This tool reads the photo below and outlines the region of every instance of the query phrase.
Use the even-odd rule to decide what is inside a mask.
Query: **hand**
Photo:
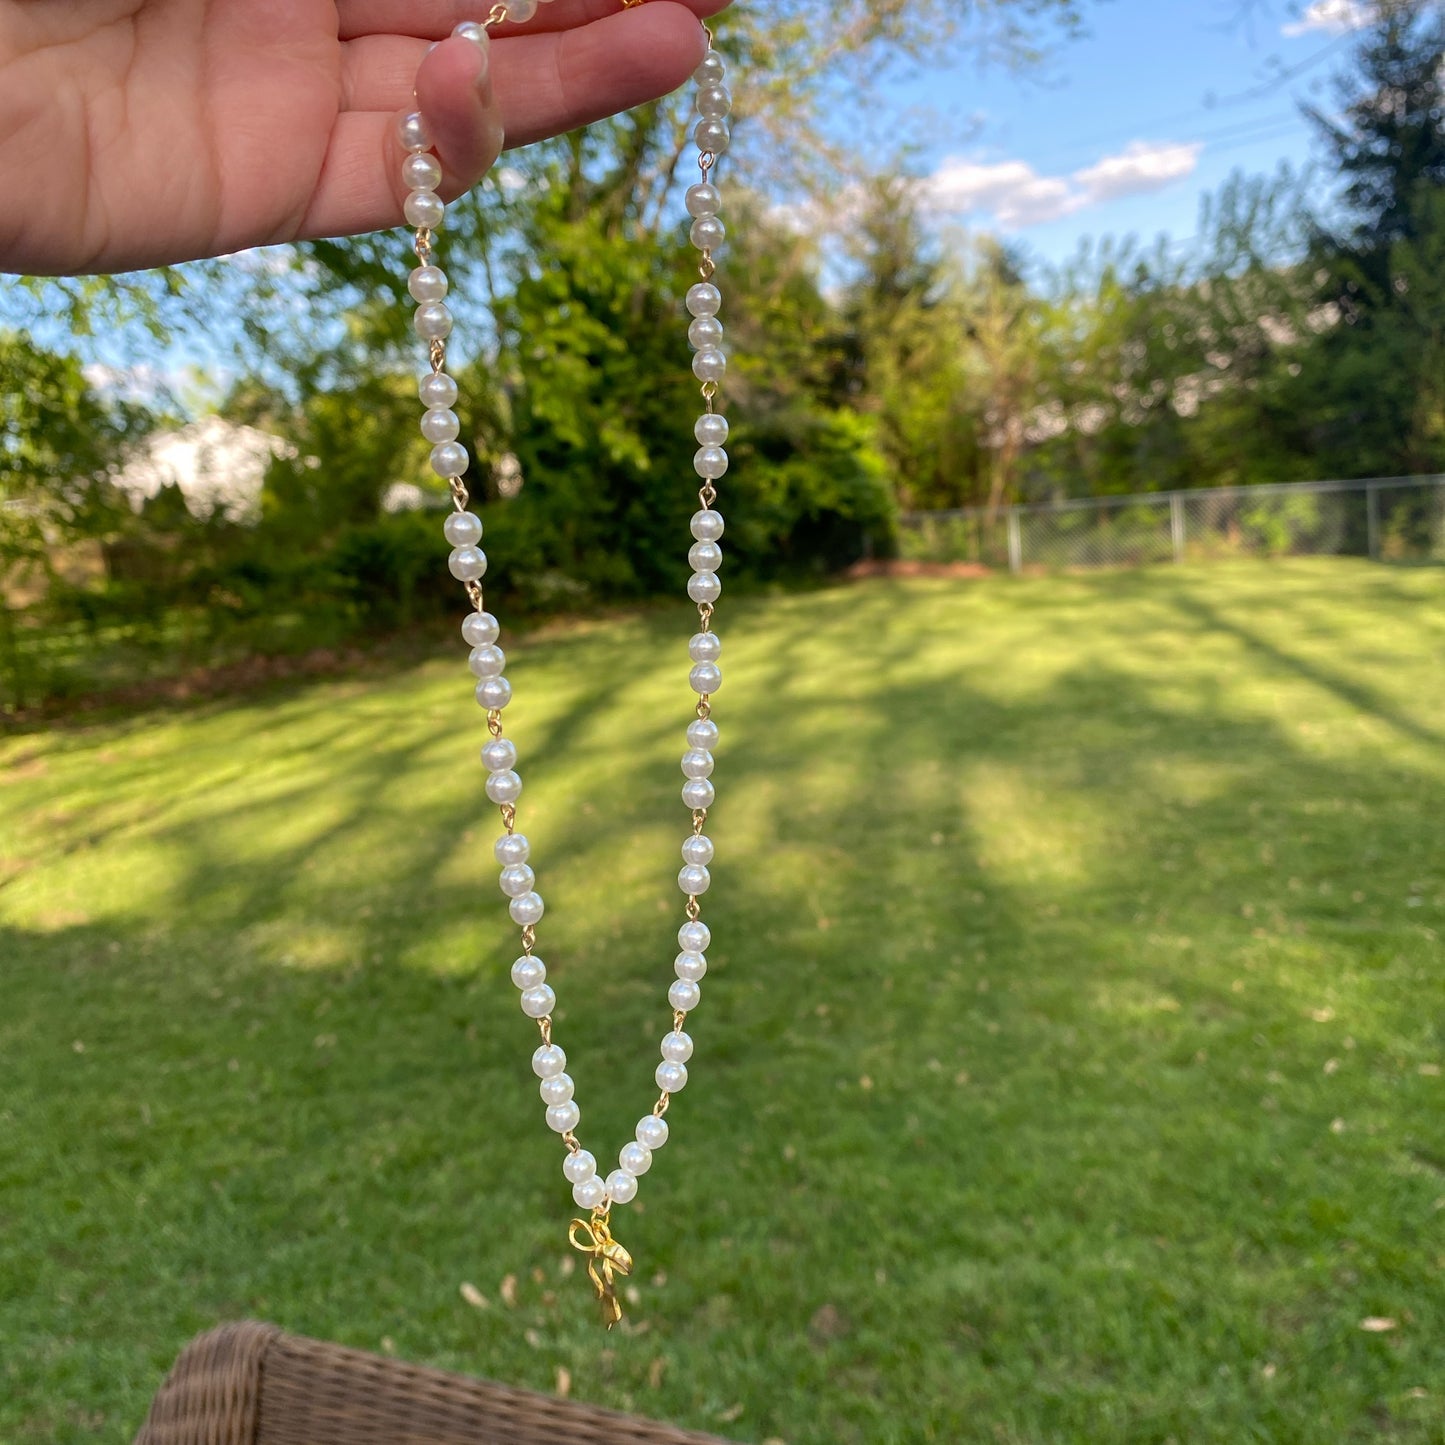
[[[489,54],[465,38],[446,38],[459,20],[485,18],[487,0],[208,0],[0,0],[0,269],[51,275],[135,269],[305,238],[358,233],[401,224],[404,193],[395,118],[418,96],[446,174],[442,193],[452,197],[478,182],[506,143],[521,146],[658,97],[681,85],[704,54],[700,19],[723,9],[729,0],[657,0],[626,10],[618,0],[550,0],[526,26],[499,26]]]

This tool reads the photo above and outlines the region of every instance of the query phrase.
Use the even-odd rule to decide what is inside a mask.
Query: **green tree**
[[[1352,73],[1340,82],[1341,120],[1316,115],[1343,182],[1340,220],[1320,226],[1312,258],[1322,276],[1318,303],[1337,319],[1303,361],[1295,402],[1312,420],[1312,445],[1327,469],[1346,476],[1441,469],[1445,462],[1433,422],[1438,323],[1421,300],[1435,293],[1420,264],[1438,252],[1442,210],[1437,199],[1445,182],[1445,15],[1430,0],[1387,0],[1361,42]]]
[[[63,543],[104,536],[124,515],[124,502],[109,481],[123,464],[127,451],[154,421],[142,407],[102,397],[86,378],[81,362],[74,355],[42,349],[24,333],[0,331],[0,371],[6,382],[0,393],[0,584],[10,588],[41,583],[52,577],[55,548]]]

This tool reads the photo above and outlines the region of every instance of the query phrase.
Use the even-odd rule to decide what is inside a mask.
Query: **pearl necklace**
[[[419,264],[409,278],[416,332],[429,346],[430,371],[421,378],[422,434],[432,445],[430,467],[449,486],[455,509],[445,522],[451,574],[464,584],[474,608],[462,625],[478,704],[485,710],[490,739],[481,750],[488,798],[499,807],[504,831],[494,847],[511,918],[521,929],[522,952],[510,970],[525,1015],[537,1022],[542,1041],[532,1057],[549,1126],[567,1148],[563,1169],[575,1202],[589,1217],[571,1221],[569,1240],[584,1255],[609,1329],[622,1318],[615,1277],[631,1273],[633,1259],[611,1234],[611,1209],[636,1199],[640,1180],[670,1136],[667,1114],[673,1097],[685,1087],[695,1044],[683,1026],[700,1001],[711,930],[701,920],[700,898],[709,888],[714,845],[703,830],[716,793],[710,780],[719,732],[710,703],[721,683],[720,640],[711,625],[720,590],[722,517],[714,508],[717,481],[728,471],[728,422],[713,406],[727,367],[712,251],[726,238],[712,172],[730,140],[727,118],[732,108],[723,65],[708,31],[709,52],[696,73],[700,180],[686,192],[692,243],[701,253],[700,280],[686,295],[694,367],[705,409],[695,426],[701,509],[692,517],[688,595],[698,607],[699,629],[689,642],[691,688],[698,698],[682,761],[682,800],[693,816],[677,881],[687,901],[668,999],[674,1015],[654,1077],[661,1094],[606,1177],[576,1136],[581,1116],[565,1053],[552,1037],[555,994],[535,947],[545,909],[529,860],[530,841],[517,830],[517,803],[522,791],[516,746],[504,735],[503,713],[513,698],[497,619],[485,609],[481,582],[489,564],[479,545],[484,531],[463,481],[470,460],[454,409],[459,387],[446,370],[447,343],[454,321],[447,306],[448,278],[433,259],[435,231],[444,223],[445,205],[436,190],[443,175],[420,111],[401,115],[397,131],[404,150],[405,213]],[[522,23],[534,17],[540,0],[499,0],[484,22],[464,22],[453,32],[485,47],[491,27],[504,21]]]

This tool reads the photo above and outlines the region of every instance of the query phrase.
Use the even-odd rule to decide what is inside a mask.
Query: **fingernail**
[[[493,88],[490,64],[489,48],[482,47],[482,67],[474,83],[477,92],[484,105],[490,106],[493,99]]]

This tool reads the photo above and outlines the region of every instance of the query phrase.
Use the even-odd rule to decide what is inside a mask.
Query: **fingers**
[[[498,41],[497,92],[505,119],[508,146],[518,146],[572,129],[669,94],[683,84],[705,56],[706,43],[695,14],[683,5],[654,0],[650,4],[616,14],[581,29]]]
[[[474,184],[493,163],[503,142],[516,146],[557,134],[667,94],[683,83],[702,58],[705,42],[694,10],[670,0],[653,0],[576,30],[517,36],[493,42],[490,68],[479,47],[457,38],[427,53],[423,42],[375,37],[345,45],[344,86],[352,108],[339,116],[319,181],[299,235],[305,237],[350,234],[400,225],[404,194],[400,177],[402,152],[394,132],[396,113],[411,106],[413,81],[446,174],[446,193],[454,195]]]
[[[483,20],[491,8],[487,0],[336,0],[340,39],[348,40],[367,35],[401,35],[433,40],[447,37],[461,20]],[[500,26],[498,34],[539,33],[579,27],[617,13],[622,7],[622,0],[544,0],[535,17],[524,26]],[[725,10],[730,0],[681,0],[699,21]]]
[[[703,39],[695,17],[682,5],[653,0],[642,10],[617,13],[582,30],[519,36],[494,42],[494,71],[509,143],[515,145],[562,132],[664,94],[682,84],[703,55]],[[342,108],[351,111],[393,111],[410,108],[415,87],[430,121],[438,123],[451,103],[453,67],[477,53],[465,40],[450,40],[427,55],[427,42],[413,38],[366,36],[342,46]]]

